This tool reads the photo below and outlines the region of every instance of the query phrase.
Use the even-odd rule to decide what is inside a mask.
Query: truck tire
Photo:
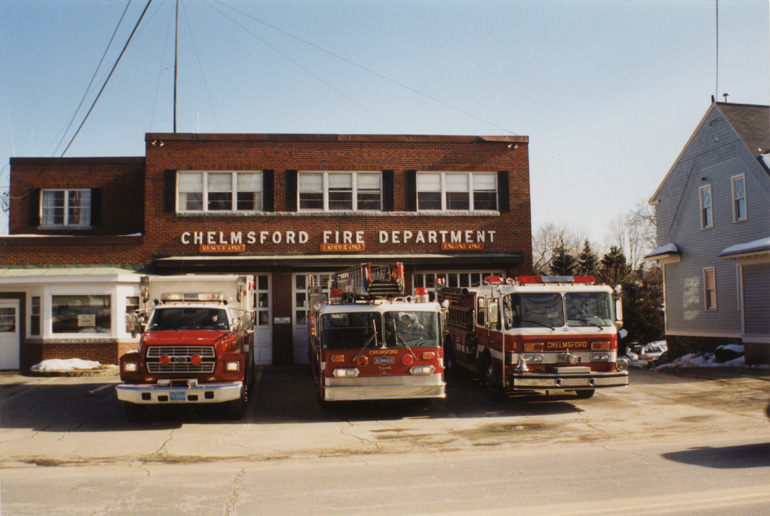
[[[241,390],[241,398],[226,402],[224,407],[226,416],[228,419],[236,421],[242,419],[245,412],[245,408],[247,396],[247,387],[243,386]]]
[[[138,422],[142,421],[145,407],[142,405],[129,402],[124,402],[124,411],[126,419],[130,422]]]
[[[496,370],[494,362],[491,358],[487,357],[483,363],[483,384],[488,396],[490,400],[497,401],[502,400],[504,392],[501,385],[498,382]]]
[[[451,377],[455,377],[457,372],[457,366],[454,359],[454,346],[451,340],[447,339],[444,346],[444,376],[447,378]]]
[[[576,391],[577,397],[581,399],[587,399],[593,397],[595,393],[595,389],[586,389],[584,390],[580,390]]]

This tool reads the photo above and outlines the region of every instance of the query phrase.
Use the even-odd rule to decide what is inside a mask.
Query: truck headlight
[[[414,366],[410,368],[410,375],[432,375],[435,371],[435,367],[431,365],[427,366]]]
[[[594,362],[609,362],[610,360],[610,354],[608,353],[592,353],[591,356],[591,361]]]
[[[227,361],[229,362],[225,362],[225,370],[229,372],[236,372],[240,370],[240,362],[236,361]]]
[[[338,378],[355,377],[359,376],[359,370],[354,368],[338,368],[333,370],[333,375]]]
[[[123,368],[124,372],[137,372],[138,368],[138,364],[135,362],[126,362],[123,364]]]

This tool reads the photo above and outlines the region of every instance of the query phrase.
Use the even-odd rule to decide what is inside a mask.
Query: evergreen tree
[[[611,286],[619,285],[623,286],[630,281],[633,281],[631,268],[627,263],[626,258],[622,250],[616,246],[612,246],[608,252],[602,257],[599,271],[599,275],[602,281]]]
[[[560,240],[556,248],[554,249],[550,265],[551,274],[559,276],[570,276],[575,274],[577,263],[574,257],[569,253],[564,244],[563,240]]]
[[[595,276],[598,274],[599,262],[598,257],[591,246],[588,240],[586,239],[577,260],[576,272],[578,275]]]

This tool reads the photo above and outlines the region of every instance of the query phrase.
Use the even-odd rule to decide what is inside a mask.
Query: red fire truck
[[[120,359],[120,375],[123,383],[116,387],[118,399],[123,401],[127,420],[139,420],[147,405],[218,403],[224,406],[230,419],[238,419],[242,417],[249,387],[253,378],[252,342],[253,338],[253,277],[231,275],[191,276],[143,277],[140,282],[142,309],[138,315],[132,318],[133,331],[141,334],[139,349],[125,354]]]
[[[471,288],[442,288],[438,290],[439,300],[448,306],[447,331],[444,340],[444,356],[447,372],[459,365],[483,377],[485,387],[491,397],[498,398],[507,393],[527,391],[552,393],[574,391],[581,398],[591,398],[597,388],[624,386],[628,385],[628,361],[618,357],[618,330],[622,325],[622,310],[619,299],[614,302],[614,291],[609,286],[596,284],[594,276],[533,276],[504,279],[496,276],[486,278],[482,286]]]
[[[442,398],[446,396],[443,372],[442,325],[442,312],[439,303],[429,301],[426,289],[417,289],[414,297],[404,297],[404,268],[401,262],[383,267],[365,263],[336,274],[326,300],[320,286],[311,287],[310,306],[310,365],[316,381],[318,397],[321,403],[333,401],[420,398]]]

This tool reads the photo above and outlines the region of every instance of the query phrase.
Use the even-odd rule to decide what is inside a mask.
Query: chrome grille
[[[147,350],[146,359],[147,369],[150,374],[171,373],[187,373],[204,374],[213,373],[216,365],[216,356],[213,346],[150,346]],[[199,355],[202,359],[200,365],[193,365],[190,358],[195,355]],[[163,355],[167,355],[170,359],[169,365],[162,365],[159,360]]]

